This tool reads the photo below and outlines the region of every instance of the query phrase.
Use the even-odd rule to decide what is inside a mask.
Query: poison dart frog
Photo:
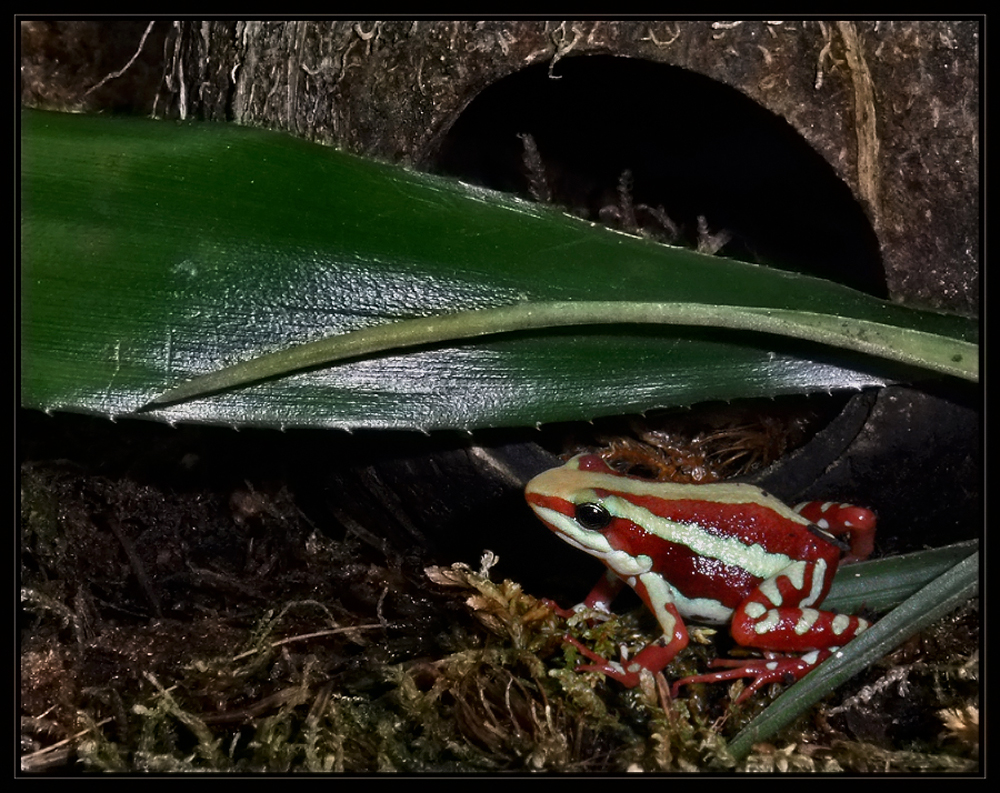
[[[526,486],[526,499],[539,518],[566,542],[600,559],[609,569],[581,606],[605,612],[625,584],[634,589],[656,618],[664,634],[629,660],[609,661],[570,637],[565,638],[595,663],[578,667],[581,671],[598,671],[630,688],[638,685],[642,668],[659,673],[689,642],[684,620],[728,625],[737,644],[766,651],[763,659],[716,661],[713,666],[727,669],[675,681],[672,694],[685,684],[754,677],[737,700],[738,704],[768,682],[797,680],[839,647],[869,627],[866,619],[819,609],[841,560],[841,545],[833,535],[850,534],[850,558],[864,558],[873,548],[875,514],[849,505],[809,502],[793,509],[750,484],[721,483],[700,485],[657,482],[618,473],[599,455],[583,454],[532,479]],[[564,617],[573,613],[556,608]]]

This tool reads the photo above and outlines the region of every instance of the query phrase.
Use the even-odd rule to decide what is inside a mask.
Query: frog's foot
[[[583,655],[595,663],[576,666],[575,671],[579,672],[594,671],[599,672],[629,688],[633,688],[639,685],[641,667],[637,665],[634,661],[626,667],[627,661],[623,658],[621,662],[612,662],[596,653],[571,636],[567,635],[562,638],[564,642],[572,645]]]
[[[671,640],[661,637],[646,646],[631,659],[627,658],[623,646],[621,662],[610,661],[594,652],[572,637],[564,635],[564,641],[576,647],[583,655],[595,663],[578,666],[576,671],[597,671],[629,688],[633,688],[639,685],[642,671],[647,670],[654,675],[662,671],[676,655],[687,643],[689,635],[683,629]]]
[[[600,607],[592,607],[585,603],[581,603],[569,609],[563,608],[551,599],[544,598],[539,601],[543,606],[548,608],[558,616],[564,619],[569,619],[586,610],[591,611],[586,621],[590,624],[605,621],[611,617],[610,612]]]
[[[547,598],[542,598],[540,603],[554,612],[558,616],[567,619],[575,615],[576,611],[573,609],[567,609],[559,606],[559,604],[552,600]]]
[[[774,682],[791,683],[801,678],[819,663],[831,655],[831,648],[817,651],[811,651],[801,656],[790,656],[772,652],[765,652],[765,658],[748,660],[718,659],[712,662],[711,666],[716,668],[725,667],[726,671],[713,672],[684,678],[675,682],[671,689],[671,696],[676,697],[681,686],[696,683],[712,683],[747,677],[754,678],[734,702],[740,705],[762,686]]]

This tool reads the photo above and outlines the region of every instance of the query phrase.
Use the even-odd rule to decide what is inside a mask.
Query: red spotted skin
[[[769,652],[766,660],[739,663],[726,671],[678,681],[673,690],[684,683],[754,677],[743,698],[767,682],[800,677],[834,649],[868,627],[866,620],[817,609],[828,591],[842,554],[831,534],[859,531],[867,544],[875,527],[872,513],[845,505],[800,505],[805,512],[824,506],[828,518],[848,514],[861,529],[827,520],[827,532],[811,524],[811,519],[749,485],[683,485],[655,482],[617,474],[599,455],[582,455],[533,479],[526,487],[526,500],[543,522],[566,541],[604,561],[610,571],[584,604],[604,609],[625,583],[636,591],[657,618],[665,634],[628,661],[610,662],[570,639],[594,664],[582,668],[600,671],[628,686],[637,685],[643,668],[658,673],[688,642],[684,619],[728,624],[737,643]],[[810,653],[806,658],[776,658],[775,653]]]

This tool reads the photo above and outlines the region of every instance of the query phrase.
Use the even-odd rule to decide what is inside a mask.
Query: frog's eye
[[[575,510],[575,519],[583,528],[596,531],[606,528],[610,523],[612,519],[611,515],[605,507],[599,504],[591,502],[587,502],[576,505]]]

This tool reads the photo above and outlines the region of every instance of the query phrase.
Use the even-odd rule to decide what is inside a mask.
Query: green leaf
[[[22,113],[21,199],[21,400],[26,407],[127,416],[179,384],[273,352],[400,320],[542,303],[668,303],[803,312],[931,335],[946,357],[975,358],[976,322],[965,318],[910,310],[820,280],[699,254],[604,229],[546,207],[264,131],[226,126],[27,112]],[[583,328],[525,329],[470,341],[434,341],[408,351],[351,360],[152,410],[152,418],[248,425],[422,428],[504,426],[586,418],[720,399],[871,386],[914,374],[913,368],[855,353],[832,353],[812,342],[729,328],[615,324]]]
[[[839,568],[830,590],[823,602],[825,608],[845,613],[853,613],[862,608],[879,613],[896,606],[954,566],[979,550],[979,541],[973,540],[933,549],[924,550],[902,555],[844,565]]]

